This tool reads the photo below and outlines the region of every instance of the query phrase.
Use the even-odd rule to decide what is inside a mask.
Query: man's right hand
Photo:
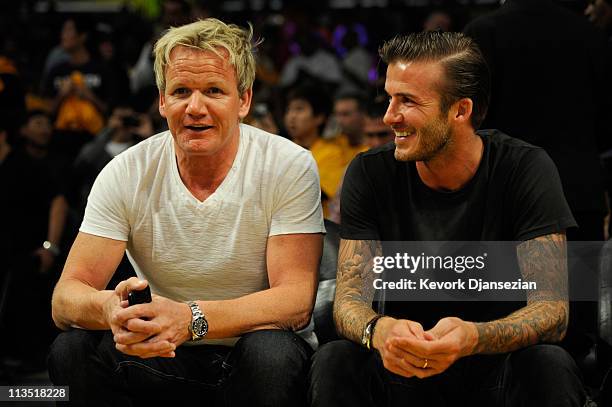
[[[418,340],[427,341],[435,339],[431,334],[425,332],[421,324],[413,321],[400,319],[400,320],[389,317],[383,317],[377,322],[374,332],[373,345],[380,353],[385,368],[394,373],[404,377],[417,377],[421,378],[425,377],[425,371],[421,368],[425,364],[425,360],[410,354],[396,346],[395,341],[396,338],[413,338]]]
[[[146,280],[140,280],[136,277],[132,277],[119,283],[114,290],[114,295],[107,300],[104,306],[104,314],[114,336],[114,340],[116,344],[129,345],[143,342],[152,336],[161,332],[161,327],[157,323],[136,318],[129,320],[125,326],[118,322],[117,313],[129,306],[127,299],[130,291],[142,290],[147,287],[148,283]],[[148,355],[148,357],[173,357],[175,347],[170,343],[165,341],[155,344],[159,346],[159,353]]]

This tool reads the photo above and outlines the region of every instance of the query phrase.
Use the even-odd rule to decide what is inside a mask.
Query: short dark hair
[[[379,49],[379,55],[387,65],[397,61],[407,62],[411,61],[440,62],[446,74],[444,85],[439,90],[441,97],[441,111],[446,112],[455,101],[464,98],[470,98],[473,102],[473,108],[471,122],[475,129],[479,128],[486,115],[490,99],[490,72],[481,51],[473,40],[462,33],[435,31],[431,32],[420,32],[397,36],[383,44]]]
[[[367,105],[365,96],[361,93],[353,91],[343,91],[335,94],[334,102],[341,100],[354,100],[357,104],[358,111],[365,112]]]
[[[297,99],[305,100],[311,106],[314,116],[323,115],[326,119],[332,113],[332,103],[330,95],[322,88],[314,85],[315,84],[304,84],[296,87],[290,90],[287,97],[287,103]]]
[[[323,132],[328,118],[332,112],[332,100],[330,95],[326,90],[324,86],[317,86],[315,82],[309,82],[298,86],[290,90],[287,96],[287,105],[294,100],[304,100],[309,104],[312,110],[313,116],[324,115],[324,122],[317,128],[320,134]]]

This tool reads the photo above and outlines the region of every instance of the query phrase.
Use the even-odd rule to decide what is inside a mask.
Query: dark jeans
[[[444,372],[426,379],[406,378],[393,374],[384,368],[378,352],[370,352],[346,339],[326,344],[315,353],[310,374],[309,398],[312,406],[334,407],[339,406],[414,406],[519,407],[534,406],[543,407],[584,406],[585,395],[578,371],[572,359],[562,348],[552,345],[537,345],[507,354],[474,356],[460,359]]]
[[[175,358],[159,358],[143,359],[126,355],[116,350],[110,331],[89,331],[76,329],[60,334],[52,345],[48,360],[50,377],[54,385],[69,385],[70,405],[134,406],[138,405],[240,406],[301,406],[305,404],[306,394],[306,380],[311,352],[310,347],[299,337],[291,332],[275,330],[263,330],[246,334],[232,347],[209,345],[177,347]]]

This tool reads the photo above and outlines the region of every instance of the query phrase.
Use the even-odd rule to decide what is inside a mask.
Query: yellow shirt
[[[336,195],[347,167],[350,162],[359,152],[367,150],[367,146],[350,146],[345,135],[341,135],[332,139],[326,139],[318,138],[312,145],[310,150],[317,164],[319,172],[322,193],[322,204],[325,218],[329,216],[328,202]]]

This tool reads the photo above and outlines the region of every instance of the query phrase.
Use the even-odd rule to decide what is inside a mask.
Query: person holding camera
[[[81,219],[87,203],[87,199],[96,178],[100,172],[114,157],[140,141],[149,137],[153,132],[153,127],[151,119],[147,114],[139,113],[127,103],[115,106],[105,128],[98,134],[94,140],[88,143],[82,148],[75,161],[72,182],[73,206]]]
[[[211,18],[168,30],[155,45],[155,73],[160,96],[159,109],[170,129],[151,137],[115,157],[100,173],[89,195],[84,219],[53,295],[53,320],[63,331],[54,342],[49,357],[50,377],[54,384],[70,386],[70,402],[85,405],[127,405],[151,403],[158,405],[198,404],[240,406],[299,406],[305,403],[306,374],[311,351],[309,345],[292,331],[303,328],[309,321],[314,302],[324,229],[316,164],[309,152],[291,142],[240,123],[250,109],[255,69],[251,31]],[[137,276],[120,282],[114,290],[104,290],[126,250]],[[149,286],[153,301],[131,306],[127,300],[130,292],[144,290]]]

